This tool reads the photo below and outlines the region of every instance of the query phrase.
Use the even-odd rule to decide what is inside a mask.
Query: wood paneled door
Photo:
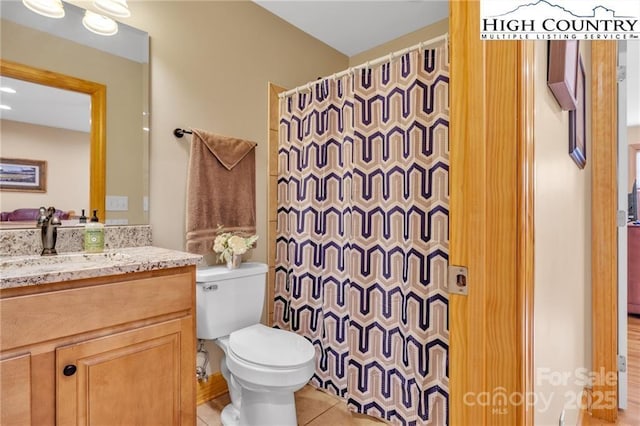
[[[8,358],[0,361],[0,425],[8,425],[31,424],[31,356],[27,353]]]
[[[181,369],[187,367],[181,365],[181,346],[185,345],[184,337],[189,335],[191,322],[178,319],[63,347],[56,349],[57,413],[57,425],[117,424],[135,424],[180,425],[181,392]],[[193,380],[193,374],[187,378]]]
[[[451,110],[450,131],[451,162],[450,177],[450,264],[468,266],[468,296],[450,295],[450,425],[533,425],[533,408],[527,404],[512,405],[472,404],[465,402],[465,395],[495,394],[502,392],[506,395],[525,395],[533,391],[533,270],[534,236],[533,116],[534,60],[533,41],[480,41],[480,2],[451,0],[450,5],[450,106]]]

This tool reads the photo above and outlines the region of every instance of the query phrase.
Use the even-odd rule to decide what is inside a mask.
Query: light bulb
[[[22,0],[23,4],[30,10],[43,16],[54,18],[63,18],[65,14],[64,8],[61,0]]]
[[[94,6],[101,11],[110,15],[123,18],[129,17],[131,14],[128,7],[126,0],[94,0]]]
[[[83,25],[90,31],[96,34],[106,36],[110,36],[116,34],[118,31],[118,26],[116,22],[112,19],[88,10],[87,10],[84,17],[82,21]]]

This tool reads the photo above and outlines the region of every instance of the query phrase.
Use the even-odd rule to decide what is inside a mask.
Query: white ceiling
[[[0,86],[15,90],[15,93],[0,92],[0,103],[9,106],[12,110],[0,110],[0,119],[8,120],[73,130],[87,133],[90,131],[91,99],[87,94],[60,89],[6,77],[0,77]]]
[[[449,1],[435,0],[400,0],[382,1],[360,0],[338,1],[326,0],[322,1],[314,0],[252,0],[259,5],[317,39],[348,56],[352,56],[424,27],[448,17]]]

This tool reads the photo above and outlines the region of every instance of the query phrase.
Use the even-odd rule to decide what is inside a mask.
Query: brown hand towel
[[[223,225],[226,231],[255,234],[255,149],[256,143],[244,140],[216,135],[194,128],[188,169],[186,227],[186,250],[191,253],[202,254],[211,253],[213,243],[218,225]]]

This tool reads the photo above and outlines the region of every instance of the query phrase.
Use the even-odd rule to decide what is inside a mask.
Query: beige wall
[[[65,211],[73,210],[79,215],[81,210],[87,206],[89,201],[89,183],[87,179],[89,165],[89,134],[77,131],[36,125],[6,120],[0,120],[0,138],[3,142],[0,146],[0,156],[6,158],[41,160],[47,161],[47,189],[46,193],[28,192],[9,192],[3,191],[0,196],[0,211],[12,211],[19,208],[37,208],[41,206],[54,206],[58,209]],[[85,167],[68,167],[69,158],[76,158]]]
[[[177,139],[171,134],[175,127],[205,129],[214,133],[252,140],[258,143],[256,150],[257,174],[257,231],[261,238],[266,239],[267,147],[268,124],[267,117],[267,83],[271,81],[285,87],[294,87],[322,75],[334,73],[347,67],[347,57],[321,43],[251,2],[130,2],[132,16],[126,23],[148,32],[151,38],[151,142],[150,163],[151,221],[155,245],[176,249],[184,249],[186,175],[190,138]],[[252,255],[255,260],[266,261],[266,245],[260,243]]]
[[[636,144],[640,143],[640,126],[630,126],[632,127],[627,127],[627,135],[628,143],[631,144]]]
[[[568,154],[568,112],[561,110],[546,84],[547,42],[537,42],[535,54],[536,67],[535,94],[535,271],[534,342],[535,392],[539,396],[534,421],[538,425],[557,425],[561,411],[574,395],[580,400],[580,392],[584,386],[574,372],[579,368],[591,368],[590,254],[590,181],[591,177],[590,142],[587,142],[587,167],[580,171]],[[584,60],[588,90],[590,77],[590,47],[588,43],[581,43],[582,56]],[[568,404],[566,415],[566,425],[576,424],[578,411],[575,404]],[[567,380],[560,380],[556,375],[567,374]],[[587,89],[587,106],[590,102],[590,95]],[[551,402],[546,410],[544,400]],[[587,108],[587,124],[591,112]],[[589,141],[589,126],[587,126],[587,140]]]
[[[150,33],[151,43],[150,223],[153,227],[153,245],[180,250],[184,249],[186,182],[190,137],[176,139],[172,133],[174,128],[200,128],[219,134],[257,141],[256,156],[257,232],[261,239],[251,255],[253,260],[266,262],[267,214],[268,81],[290,88],[347,68],[348,58],[304,33],[251,2],[182,2],[129,2],[132,16],[126,23]],[[206,345],[211,355],[211,371],[218,371],[221,351],[210,343]],[[208,261],[213,261],[213,256],[208,256]]]
[[[449,20],[447,18],[393,40],[356,55],[349,58],[349,67],[360,65],[370,60],[374,60],[378,58],[403,49],[444,34],[448,32],[449,26]]]
[[[107,212],[107,218],[127,216],[130,224],[148,224],[148,215],[143,211],[142,198],[148,192],[144,180],[146,169],[143,141],[143,100],[146,91],[145,84],[147,64],[142,64],[116,56],[10,22],[3,20],[0,29],[0,46],[2,58],[13,61],[100,83],[107,86],[107,164],[106,195],[129,196],[129,211],[124,215],[119,212]],[[76,167],[88,173],[88,163],[70,155],[63,164],[67,167]],[[42,46],[35,50],[33,46]],[[89,210],[90,206],[81,206]]]

